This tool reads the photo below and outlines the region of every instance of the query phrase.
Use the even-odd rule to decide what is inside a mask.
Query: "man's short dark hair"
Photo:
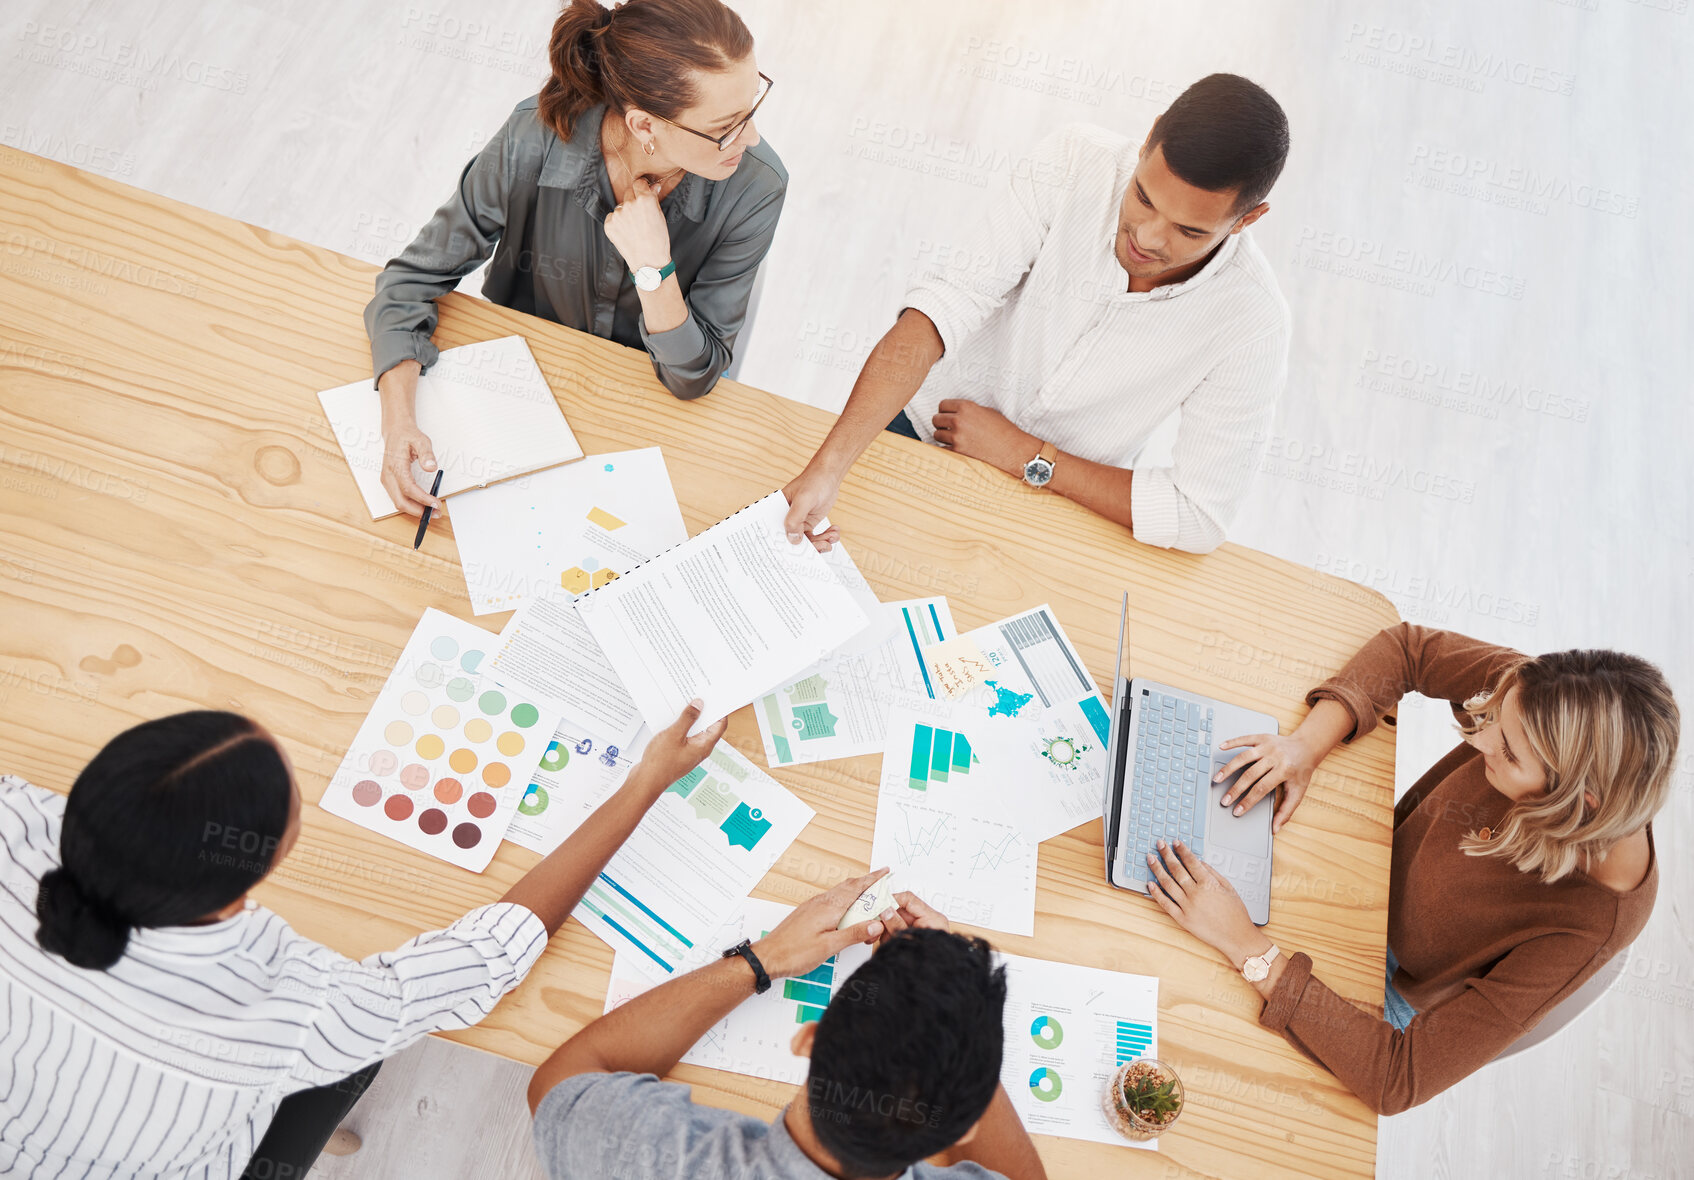
[[[1235,74],[1215,73],[1189,86],[1153,124],[1146,150],[1162,146],[1165,161],[1175,175],[1188,184],[1212,192],[1236,191],[1235,217],[1258,205],[1269,194],[1285,163],[1290,143],[1288,124],[1282,108],[1270,94],[1253,82]]]
[[[994,966],[991,947],[983,940],[937,930],[910,929],[892,938],[844,983],[817,1023],[807,1084],[808,1111],[817,1139],[851,1177],[890,1176],[954,1143],[982,1118],[998,1086],[1003,1050],[1002,1014],[1006,997],[1005,968]]]

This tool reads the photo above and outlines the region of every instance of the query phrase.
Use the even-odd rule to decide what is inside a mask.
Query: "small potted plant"
[[[1168,1065],[1154,1058],[1144,1057],[1120,1066],[1111,1077],[1103,1100],[1103,1109],[1107,1119],[1118,1132],[1131,1140],[1144,1141],[1155,1138],[1178,1119],[1184,1104],[1184,1089],[1175,1071]]]

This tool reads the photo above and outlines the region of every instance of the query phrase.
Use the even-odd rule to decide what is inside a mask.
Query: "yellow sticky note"
[[[625,522],[605,510],[598,507],[592,507],[587,515],[587,520],[609,531],[613,531],[625,526]]]
[[[977,644],[968,636],[956,636],[951,639],[924,649],[924,655],[934,679],[947,697],[954,698],[962,696],[983,682],[995,669]]]

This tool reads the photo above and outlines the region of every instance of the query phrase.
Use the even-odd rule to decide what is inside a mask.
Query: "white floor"
[[[1200,6],[1165,0],[858,0],[854,3],[737,0],[776,88],[759,124],[791,169],[791,196],[744,353],[743,380],[823,406],[838,407],[918,260],[937,252],[1048,128],[1085,119],[1138,135],[1183,85],[1214,69],[1247,73],[1278,95],[1292,120],[1295,148],[1257,235],[1276,265],[1297,321],[1290,382],[1253,501],[1232,533],[1240,542],[1383,589],[1409,618],[1536,650],[1611,645],[1659,659],[1693,714],[1694,485],[1683,457],[1693,439],[1688,137],[1694,33],[1689,0],[1504,0],[1407,4],[1223,0]],[[464,162],[541,78],[554,0],[401,3],[378,0],[0,0],[0,141],[375,262],[396,253],[449,192]],[[1379,1176],[1665,1177],[1694,1172],[1694,883],[1682,845],[1694,814],[1694,741],[1681,758],[1677,798],[1658,825],[1662,897],[1619,988],[1555,1042],[1484,1071],[1419,1109],[1381,1124]],[[459,1136],[504,1141],[521,1108],[469,1081],[497,1069],[471,1056],[454,1072],[415,1072],[360,1107],[371,1148],[323,1171],[348,1176],[424,1174],[419,1137],[377,1134],[386,1120],[424,1109]],[[1399,776],[1403,787],[1452,740],[1438,708],[1405,710]]]

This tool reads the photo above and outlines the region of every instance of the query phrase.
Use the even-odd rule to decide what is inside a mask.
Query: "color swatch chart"
[[[833,997],[871,954],[871,948],[855,944],[807,975],[785,980],[762,995],[749,996],[727,1018],[710,1028],[681,1060],[687,1063],[795,1084],[805,1081],[809,1064],[807,1058],[793,1054],[790,1044],[799,1027],[818,1020]],[[757,940],[793,911],[788,905],[749,897],[678,966],[681,971],[692,970],[717,959],[723,950],[745,939]],[[656,985],[650,976],[635,968],[631,953],[620,949],[614,959],[605,1010],[609,1011]]]
[[[1000,957],[1007,969],[1008,994],[1004,1012],[1004,1048],[1001,1080],[1028,1131],[1156,1150],[1156,1144],[1130,1144],[1110,1127],[1100,1109],[1111,1073],[1123,1062],[1156,1054],[1158,979],[1007,954]]]
[[[558,720],[524,697],[492,684],[481,668],[495,636],[433,608],[426,611],[320,801],[324,810],[465,868],[481,872],[493,856]]]

